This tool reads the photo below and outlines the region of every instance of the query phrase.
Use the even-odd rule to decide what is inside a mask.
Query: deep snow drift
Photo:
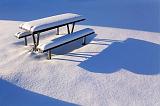
[[[39,2],[39,5],[35,5],[38,0],[33,1],[29,0],[22,2],[19,0],[12,1],[6,0],[1,0],[0,3],[0,37],[0,97],[0,106],[28,106],[43,105],[47,106],[58,105],[72,105],[76,104],[80,105],[103,106],[147,106],[160,105],[160,54],[160,38],[158,28],[158,18],[149,6],[150,12],[144,14],[151,17],[146,17],[142,16],[142,21],[137,22],[138,14],[134,13],[130,16],[130,10],[122,11],[129,8],[132,4],[138,4],[139,8],[145,8],[144,0],[135,0],[135,2],[128,2],[124,0],[124,5],[120,5],[113,0],[109,0],[109,4],[104,0],[100,2],[97,0],[78,1],[68,0],[52,1],[53,5],[49,0]],[[67,12],[69,11],[84,15],[88,20],[76,26],[76,30],[79,30],[85,27],[93,28],[97,34],[89,36],[87,40],[88,44],[84,46],[81,45],[82,40],[65,45],[52,51],[53,53],[52,60],[46,60],[46,54],[30,52],[32,44],[32,39],[29,37],[29,46],[24,46],[23,39],[19,40],[12,35],[19,31],[18,25],[25,21],[47,16]],[[55,31],[54,30],[43,33],[40,37],[40,43],[45,42],[54,37]],[[148,3],[152,3],[155,10],[158,9],[157,5],[158,1],[147,0],[147,6],[148,5],[153,6]],[[110,4],[119,5],[111,14],[107,9],[114,10]],[[66,27],[60,28],[61,34],[66,33]],[[116,13],[120,14],[121,18],[116,18]],[[121,17],[128,15],[126,20]],[[95,15],[99,13],[100,17]],[[59,3],[59,5],[55,5],[55,3]],[[18,6],[16,4],[24,4]],[[124,7],[119,11],[120,7]],[[135,7],[131,7],[132,11]],[[127,12],[129,14],[122,15]],[[148,32],[150,31],[156,31],[154,32]]]

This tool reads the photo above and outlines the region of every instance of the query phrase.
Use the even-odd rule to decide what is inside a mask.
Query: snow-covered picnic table
[[[41,32],[55,28],[69,24],[71,24],[81,21],[85,20],[81,15],[70,13],[64,13],[66,14],[57,15],[53,16],[40,19],[27,22],[24,23],[20,25],[20,28],[30,32],[33,33],[37,33]]]
[[[48,59],[51,59],[51,50],[58,47],[63,45],[77,40],[83,38],[83,43],[81,44],[85,45],[86,43],[86,36],[88,36],[94,33],[93,29],[86,28],[82,30],[76,31],[78,32],[73,32],[74,28],[76,22],[79,22],[85,20],[81,15],[70,13],[65,13],[67,14],[63,14],[49,17],[36,20],[34,20],[29,22],[25,22],[19,26],[20,28],[24,30],[23,32],[19,32],[15,34],[16,37],[20,39],[21,38],[25,38],[25,45],[27,45],[27,37],[31,35],[32,35],[33,39],[34,46],[33,50],[36,51],[48,52]],[[39,37],[40,33],[46,31],[51,30],[55,28],[57,28],[57,34],[59,34],[59,27],[65,26],[66,24],[67,26],[68,34],[50,41],[44,44],[39,44]],[[72,28],[70,31],[69,24],[72,24]],[[37,38],[34,36],[37,35]]]
[[[25,43],[27,46],[27,37],[31,35],[32,35],[33,39],[34,46],[36,47],[39,43],[39,37],[40,33],[46,31],[57,28],[57,34],[59,34],[59,27],[61,27],[67,25],[67,28],[68,34],[72,33],[74,30],[75,23],[85,20],[86,19],[82,16],[77,14],[69,13],[64,13],[66,14],[62,14],[53,16],[40,19],[27,22],[22,23],[19,27],[24,30],[24,32],[16,33],[15,36],[20,39],[21,38],[25,38]],[[69,24],[72,24],[72,27],[70,31]],[[36,39],[35,34],[37,34],[37,38]]]

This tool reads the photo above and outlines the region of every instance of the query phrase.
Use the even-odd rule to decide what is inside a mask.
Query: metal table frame
[[[74,21],[69,23],[67,23],[60,25],[48,28],[33,32],[32,32],[31,36],[32,35],[34,47],[33,50],[36,51],[36,48],[39,44],[39,37],[41,32],[43,32],[57,28],[57,35],[59,35],[59,27],[65,26],[66,24],[67,28],[68,34],[73,33],[75,27],[75,23],[82,21],[86,20],[85,19],[81,19],[81,20]],[[27,35],[25,38],[25,45],[27,45]],[[70,24],[72,24],[72,28],[70,30],[69,25]],[[35,36],[36,35],[38,36]]]

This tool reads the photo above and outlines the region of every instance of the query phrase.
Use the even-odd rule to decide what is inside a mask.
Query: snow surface
[[[0,69],[0,106],[37,106],[70,105],[101,106],[160,106],[160,40],[158,22],[159,22],[157,13],[158,9],[158,0],[126,0],[122,1],[110,0],[102,0],[100,3],[99,0],[68,0],[50,1],[48,0],[37,2],[39,0],[24,0],[26,1],[18,0],[1,0],[0,3]],[[54,50],[52,51],[53,55],[51,60],[46,60],[46,54],[30,52],[30,50],[33,45],[31,36],[28,40],[29,46],[24,46],[24,42],[23,39],[18,39],[13,36],[15,33],[20,31],[19,26],[21,24],[25,21],[33,19],[66,12],[73,12],[84,15],[88,20],[75,27],[75,30],[79,30],[87,27],[94,29],[96,35],[87,37],[88,44],[84,46],[81,45],[82,40],[68,44]],[[55,30],[54,30],[43,33],[40,37],[40,44],[54,38]],[[60,29],[61,35],[67,32],[66,26]]]

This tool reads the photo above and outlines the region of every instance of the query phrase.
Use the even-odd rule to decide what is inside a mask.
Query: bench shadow
[[[109,47],[104,50],[97,55],[93,56],[87,60],[80,63],[79,66],[89,71],[97,73],[112,73],[117,71],[123,68],[124,69],[128,70],[134,73],[148,75],[155,75],[160,73],[160,45],[145,41],[131,38],[128,38],[128,39],[122,42],[116,42],[112,43]]]
[[[24,38],[23,40],[22,38],[19,42],[19,38],[18,41],[17,41],[12,44],[17,45],[24,45],[25,46]]]
[[[4,80],[0,79],[0,105],[3,106],[60,106],[58,105],[63,106],[74,106],[75,104],[70,103],[66,102],[56,99],[40,94],[29,91],[12,84],[11,83]]]
[[[67,44],[61,46],[57,48],[51,50],[52,59],[59,60],[63,60],[77,62],[81,62],[83,61],[73,60],[72,59],[70,60],[68,59],[58,58],[53,55],[67,55],[69,56],[68,52],[69,53],[74,50],[82,47],[85,46],[85,45],[82,45],[83,39],[79,39],[79,40],[74,41]],[[28,44],[30,45],[26,46],[28,47],[28,51],[30,51],[30,53],[29,57],[32,58],[37,59],[35,60],[40,60],[46,58],[47,58],[48,55],[47,52],[43,53],[39,53],[32,51],[33,45]],[[97,34],[92,34],[86,37],[86,46],[87,44],[91,42],[96,35]],[[18,44],[18,42],[13,43],[16,44]],[[19,42],[20,44],[23,42]]]

